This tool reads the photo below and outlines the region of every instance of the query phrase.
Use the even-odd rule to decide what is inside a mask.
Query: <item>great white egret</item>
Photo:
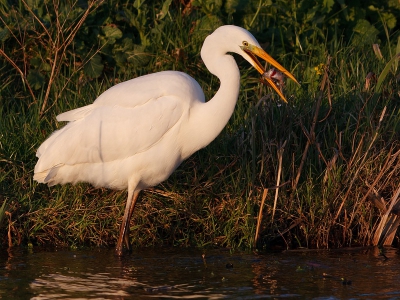
[[[229,25],[220,27],[205,39],[201,52],[201,56],[208,70],[220,79],[220,88],[211,100],[205,102],[205,96],[199,84],[187,74],[175,71],[166,71],[143,76],[115,85],[100,95],[92,104],[57,115],[57,120],[69,122],[62,128],[54,132],[37,150],[38,161],[35,167],[34,179],[40,183],[46,183],[50,186],[57,184],[88,182],[97,187],[105,187],[115,189],[128,189],[128,195],[115,254],[122,255],[124,242],[129,251],[129,223],[140,191],[158,184],[167,179],[183,160],[215,139],[225,126],[233,113],[238,97],[240,81],[239,69],[234,59],[228,52],[237,53],[246,59],[263,77],[286,102],[285,97],[257,59],[262,58],[288,77],[297,82],[293,75],[284,68],[263,50],[253,35],[243,28]]]

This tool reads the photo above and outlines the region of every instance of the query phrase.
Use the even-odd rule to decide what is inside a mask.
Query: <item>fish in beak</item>
[[[281,65],[262,49],[255,45],[247,44],[239,47],[249,56],[254,64],[253,65],[262,76],[262,82],[272,87],[285,102],[287,102],[286,98],[281,91],[281,87],[283,83],[283,75],[287,76],[295,82],[298,83],[294,76]],[[274,67],[267,71],[266,71],[257,58],[257,57],[261,58],[272,65]]]

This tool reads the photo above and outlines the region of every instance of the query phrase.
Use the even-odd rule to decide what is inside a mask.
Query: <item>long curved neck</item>
[[[200,103],[191,110],[190,121],[189,143],[186,144],[192,149],[188,149],[190,154],[206,146],[216,138],[226,125],[231,117],[238,99],[240,83],[240,75],[238,67],[233,57],[225,53],[212,53],[212,55],[204,55],[202,50],[203,60],[208,70],[220,79],[220,87],[214,97],[205,103]],[[208,49],[211,51],[214,49]]]
[[[226,125],[233,113],[238,99],[240,83],[240,73],[237,64],[232,56],[227,54],[219,58],[217,62],[213,64],[214,68],[213,70],[209,67],[210,71],[220,79],[220,87],[214,97],[204,104],[202,105],[201,110],[205,120],[201,126],[203,131],[207,138],[207,145],[216,138]]]

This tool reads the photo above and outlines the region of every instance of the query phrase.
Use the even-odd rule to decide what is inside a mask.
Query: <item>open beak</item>
[[[282,73],[293,80],[294,82],[298,83],[294,76],[262,49],[256,46],[250,44],[245,46],[241,46],[242,50],[248,54],[253,62],[254,62],[254,66],[261,75],[263,75],[262,82],[266,83],[272,87],[285,102],[287,101],[281,90],[277,84],[269,77],[265,75],[266,71],[259,61],[258,62],[257,56],[263,59],[274,67]]]

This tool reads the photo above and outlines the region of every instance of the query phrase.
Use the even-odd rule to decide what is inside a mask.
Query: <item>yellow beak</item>
[[[257,56],[263,59],[295,82],[298,83],[294,76],[281,65],[262,49],[256,46],[250,44],[245,46],[241,46],[242,50],[248,54],[253,62],[254,62],[254,66],[262,76],[266,71],[259,61],[258,62]],[[271,86],[285,102],[287,102],[286,97],[282,94],[281,90],[273,80],[263,75],[263,82]]]

